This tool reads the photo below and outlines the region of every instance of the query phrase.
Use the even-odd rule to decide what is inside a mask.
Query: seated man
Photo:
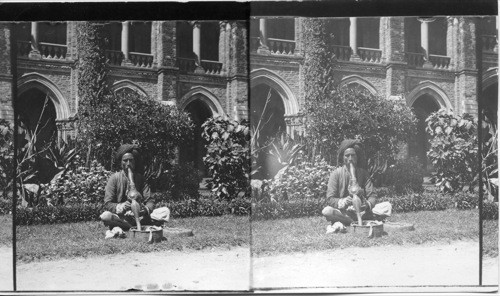
[[[357,217],[355,209],[353,205],[353,196],[356,195],[361,199],[361,206],[360,208],[363,220],[382,220],[389,216],[391,205],[387,202],[379,203],[367,170],[362,167],[364,162],[361,143],[357,140],[344,140],[340,145],[337,156],[338,168],[331,173],[328,184],[327,193],[327,198],[331,201],[331,205],[324,208],[322,212],[326,219],[333,224],[340,221],[344,226],[349,226],[353,221],[357,221]],[[349,187],[352,178],[350,170],[351,162],[354,166],[355,170],[355,179],[359,185],[355,192]],[[383,209],[382,211],[373,213],[377,204],[377,209]]]
[[[140,217],[142,225],[159,225],[153,221],[150,216],[154,208],[154,203],[149,186],[145,182],[144,176],[136,172],[136,161],[138,161],[139,153],[136,146],[131,144],[124,144],[118,148],[115,158],[115,162],[121,163],[121,170],[110,176],[105,189],[104,206],[104,212],[100,217],[104,224],[111,229],[118,227],[125,231],[129,230],[132,226],[136,226],[135,218],[131,208],[131,202],[128,198],[128,192],[130,189],[130,181],[128,175],[128,168],[131,168],[136,189],[143,197],[138,201],[140,205]]]

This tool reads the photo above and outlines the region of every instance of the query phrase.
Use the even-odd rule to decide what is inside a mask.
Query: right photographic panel
[[[461,291],[479,287],[489,291],[498,289],[498,155],[497,132],[498,92],[498,17],[494,15],[475,16],[329,17],[325,18],[264,16],[255,15],[250,20],[250,115],[252,130],[252,196],[254,205],[252,213],[252,287],[256,290],[327,289],[366,291]]]

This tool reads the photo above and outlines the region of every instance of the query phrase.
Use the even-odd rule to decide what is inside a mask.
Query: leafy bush
[[[302,157],[304,155],[299,151],[295,165],[289,166],[285,168],[279,173],[275,177],[272,181],[269,188],[269,193],[271,198],[279,202],[285,200],[318,199],[322,200],[326,199],[327,185],[330,173],[334,168],[326,163],[323,159],[317,156],[313,164]]]
[[[382,97],[373,95],[367,91],[360,88],[334,87],[333,81],[327,81],[326,86],[317,97],[309,97],[306,93],[306,103],[305,114],[307,119],[305,125],[309,148],[313,153],[321,155],[331,164],[336,164],[337,148],[344,139],[360,139],[364,146],[366,155],[372,158],[379,158],[383,160],[390,160],[397,154],[401,142],[407,142],[410,136],[414,133],[416,125],[416,117],[403,100],[388,100]]]
[[[79,105],[78,112],[78,140],[86,155],[88,164],[89,159],[97,159],[108,170],[112,170],[112,152],[121,144],[135,141],[140,144],[142,159],[144,163],[151,163],[155,157],[162,163],[166,164],[175,158],[176,147],[187,139],[191,137],[192,123],[187,113],[182,112],[175,106],[167,106],[154,99],[145,98],[132,91],[111,92],[108,76],[109,70],[106,65],[105,44],[105,38],[102,23],[94,22],[77,23],[78,29],[77,47],[80,54],[78,64],[78,71],[79,75],[78,86]]]
[[[249,184],[251,163],[249,147],[250,137],[249,128],[247,122],[243,122],[239,123],[233,120],[218,117],[209,119],[202,125],[203,129],[202,137],[208,142],[207,149],[207,154],[203,159],[211,177],[207,185],[218,198],[229,200],[239,196],[250,196],[250,188]]]
[[[397,196],[393,196],[381,197],[380,202],[387,201],[391,203],[393,212],[401,212],[426,211],[438,211],[447,209],[453,207],[453,201],[451,197],[447,195],[440,194],[436,195],[432,193],[423,192],[425,193],[410,193],[403,195]]]
[[[161,195],[169,198],[166,200],[195,199],[199,197],[199,185],[202,179],[199,171],[194,167],[192,163],[184,163],[182,164],[174,164],[170,169],[162,171],[155,176],[152,176],[146,172],[146,179],[151,188],[151,192],[168,192],[168,194],[163,194]]]
[[[483,208],[482,219],[489,220],[498,220],[499,216],[498,211],[499,211],[498,207],[498,202],[495,202],[487,201],[483,204]]]
[[[16,209],[15,225],[25,225],[48,224],[70,223],[88,221],[99,221],[99,217],[102,212],[102,204],[78,204],[70,206],[41,206],[30,208],[20,207]]]
[[[462,210],[469,210],[477,208],[477,195],[465,192],[460,194],[452,195],[432,192],[410,193],[398,195],[393,191],[385,189],[378,191],[380,198],[380,202],[388,201],[392,204],[393,213],[398,213],[420,211],[440,211],[448,209],[455,208]],[[327,201],[320,199],[304,199],[300,200],[292,200],[277,202],[261,202],[252,204],[252,220],[270,219],[293,218],[308,216],[316,216],[321,215],[321,210],[328,205]],[[484,204],[482,219],[498,219],[498,204],[493,202],[485,201]]]
[[[42,206],[30,208],[18,207],[15,219],[15,225],[22,225],[49,224],[69,223],[89,221],[100,221],[99,215],[103,212],[101,202],[94,204],[75,204],[68,206],[58,205],[60,206]],[[251,206],[250,201],[246,199],[237,198],[231,201],[220,200],[212,198],[195,199],[169,202],[164,202],[157,204],[157,207],[166,206],[171,210],[171,216],[173,219],[199,216],[219,216],[227,214],[240,215],[249,215]]]
[[[393,165],[388,168],[384,176],[386,181],[387,185],[393,187],[396,193],[404,193],[408,191],[419,192],[423,192],[423,183],[424,171],[421,164],[418,160],[414,158],[406,159],[397,160],[396,164]]]
[[[464,114],[460,117],[456,117],[452,114],[442,109],[431,114],[426,120],[427,124],[426,131],[431,136],[430,143],[431,147],[427,154],[431,161],[435,170],[432,179],[442,192],[457,192],[467,186],[471,192],[474,188],[475,177],[478,173],[477,155],[478,151],[477,130],[477,124],[475,119],[470,114]]]
[[[176,106],[164,105],[153,99],[145,98],[135,93],[121,92],[122,93],[110,96],[106,102],[98,106],[97,114],[93,113],[87,120],[93,122],[82,127],[81,141],[92,143],[92,152],[90,158],[96,159],[108,169],[112,169],[112,152],[123,143],[137,142],[141,150],[141,162],[147,164],[156,161],[165,165],[171,163],[176,156],[177,147],[192,136],[192,122],[187,114],[178,110]]]
[[[12,211],[12,200],[11,198],[7,199],[0,198],[0,215],[10,214]]]
[[[48,204],[54,205],[77,204],[81,203],[88,204],[88,203],[93,204],[103,202],[106,183],[111,174],[112,173],[104,169],[104,167],[94,160],[91,164],[90,169],[84,166],[80,166],[75,169],[69,170],[65,174],[58,177],[43,187],[42,194],[46,199]]]
[[[13,142],[13,124],[3,119],[0,119],[0,191],[2,191],[4,199],[7,195],[8,187],[10,183],[12,177],[13,163],[14,163],[13,158],[14,147]]]

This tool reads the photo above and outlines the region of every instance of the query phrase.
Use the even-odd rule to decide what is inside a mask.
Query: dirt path
[[[0,246],[0,291],[13,291],[13,277],[12,260],[13,252],[12,247]]]
[[[389,246],[366,248],[359,248],[325,251],[303,254],[294,254],[253,258],[253,287],[260,289],[291,287],[308,287],[372,286],[412,286],[435,285],[478,285],[479,277],[479,247],[477,242],[455,242],[451,244],[440,244],[416,246]],[[498,258],[484,258],[483,284],[489,284],[498,285]]]
[[[249,286],[250,253],[248,248],[237,248],[229,250],[197,251],[189,252],[169,251],[154,253],[134,253],[82,259],[66,260],[20,264],[17,269],[17,287],[19,291],[36,290],[125,290],[133,288],[144,290],[247,290]]]
[[[344,286],[372,286],[478,285],[478,242],[454,242],[450,244],[428,244],[420,246],[391,246],[320,251],[316,252],[256,257],[252,258],[253,276],[252,286],[257,289],[273,289],[299,287],[314,288],[321,287],[328,288]],[[247,248],[238,248],[230,250],[221,250],[180,252],[136,253],[81,259],[40,262],[18,265],[17,278],[17,287],[19,291],[70,290],[123,290],[134,288],[149,290],[247,290],[250,285],[250,254]],[[498,285],[498,258],[484,258],[483,284]],[[4,281],[7,270],[1,270],[0,287],[12,287],[12,280]],[[0,259],[8,259],[7,254],[0,253]],[[357,270],[361,270],[361,282],[357,275]]]

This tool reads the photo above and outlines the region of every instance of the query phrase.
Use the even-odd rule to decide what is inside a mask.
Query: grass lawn
[[[8,247],[12,246],[12,215],[0,215],[0,246],[8,246]]]
[[[238,246],[249,246],[250,238],[249,217],[225,215],[220,217],[202,217],[174,219],[169,223],[169,227],[179,227],[193,229],[194,237],[179,237],[158,243],[150,244],[138,242],[128,239],[104,239],[106,228],[101,222],[89,222],[47,225],[17,226],[17,248],[18,260],[25,262],[40,260],[50,260],[63,258],[84,257],[94,255],[101,255],[134,252],[148,252],[166,250],[184,250],[188,249],[197,250],[214,247],[228,248]]]
[[[448,242],[456,240],[473,240],[478,241],[479,228],[478,211],[474,210],[463,211],[457,210],[448,210],[444,211],[429,211],[395,214],[388,220],[392,222],[406,222],[415,224],[415,230],[407,232],[392,232],[388,235],[372,239],[360,237],[350,232],[343,234],[325,234],[327,223],[322,216],[289,219],[258,221],[252,222],[252,253],[256,255],[264,255],[302,251],[310,251],[352,247],[352,246],[363,247],[386,245],[400,245],[421,244],[429,242]],[[484,251],[487,256],[498,256],[498,221],[485,221],[484,242]]]

